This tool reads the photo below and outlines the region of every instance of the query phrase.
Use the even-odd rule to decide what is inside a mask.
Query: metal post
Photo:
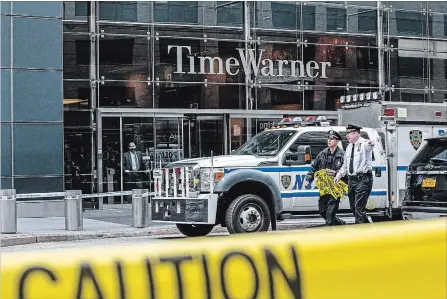
[[[113,192],[114,190],[114,179],[115,169],[113,168],[107,168],[107,191],[109,192]],[[114,196],[109,196],[107,199],[107,204],[113,204],[114,202]]]
[[[383,97],[385,93],[383,93],[385,85],[384,82],[384,62],[383,55],[384,57],[383,40],[383,12],[382,8],[381,1],[377,1],[377,35],[378,57],[378,78],[379,92]]]
[[[148,226],[148,189],[133,189],[132,192],[132,226],[138,228],[143,228]],[[146,197],[141,195],[146,194]]]
[[[82,190],[66,190],[65,193],[65,199],[64,197],[65,205],[65,229],[71,231],[79,231],[83,230],[83,220],[82,197]]]
[[[17,233],[17,216],[16,193],[16,189],[4,189],[0,191],[0,205],[1,224],[0,222],[1,228],[1,233],[8,234],[13,234]]]

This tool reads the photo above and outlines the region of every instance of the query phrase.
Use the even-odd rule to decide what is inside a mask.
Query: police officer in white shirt
[[[376,141],[364,139],[360,134],[361,127],[350,124],[348,124],[346,129],[347,133],[347,138],[349,142],[345,152],[344,163],[334,179],[335,184],[345,175],[348,174],[348,195],[351,209],[353,212],[355,219],[355,223],[370,223],[366,214],[366,205],[372,189],[373,184],[372,165],[371,166],[372,152]]]

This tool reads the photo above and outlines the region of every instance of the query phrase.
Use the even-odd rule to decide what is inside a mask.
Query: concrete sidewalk
[[[171,236],[175,235],[182,236],[175,225],[171,224],[165,224],[151,223],[147,228],[135,228],[130,225],[94,219],[84,218],[82,231],[69,231],[65,230],[65,217],[50,217],[46,218],[18,218],[17,225],[17,234],[0,234],[0,247],[3,247],[36,243],[69,241],[108,238],[136,237],[143,236]],[[287,230],[303,228],[320,224],[313,222],[290,222],[286,221],[278,223],[278,230]],[[211,233],[226,233],[227,229],[220,226],[216,226]]]
[[[1,234],[0,243],[1,247],[27,244],[45,242],[54,242],[91,239],[106,238],[129,237],[179,233],[175,225],[153,225],[146,228],[134,228],[128,225],[92,219],[84,218],[82,231],[69,231],[65,230],[65,217],[49,217],[47,218],[19,218],[17,222],[17,234]]]

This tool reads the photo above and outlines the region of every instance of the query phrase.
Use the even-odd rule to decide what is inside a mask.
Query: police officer
[[[346,128],[349,144],[346,149],[343,165],[335,177],[333,182],[337,183],[344,175],[348,174],[348,195],[351,209],[355,218],[355,223],[369,223],[369,221],[365,211],[367,202],[371,192],[373,183],[372,168],[371,162],[372,158],[372,151],[376,141],[364,139],[360,134],[361,127],[350,124],[348,124]]]
[[[305,180],[304,185],[305,189],[313,181],[315,172],[322,169],[327,169],[329,175],[335,176],[343,164],[344,152],[338,145],[339,141],[342,139],[339,133],[331,129],[328,133],[328,147],[321,151],[311,163],[311,168],[308,173]],[[345,222],[337,217],[336,217],[339,207],[339,199],[334,198],[331,194],[321,195],[318,202],[320,215],[325,219],[327,225],[332,226],[345,224]]]

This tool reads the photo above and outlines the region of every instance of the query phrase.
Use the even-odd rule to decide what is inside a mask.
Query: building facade
[[[82,189],[84,193],[112,190],[126,190],[130,188],[123,176],[123,157],[130,142],[134,142],[144,158],[144,170],[179,159],[230,153],[252,136],[285,116],[324,116],[335,122],[340,96],[372,91],[380,91],[388,101],[424,102],[442,102],[447,96],[447,2],[378,2],[374,1],[340,2],[256,1],[250,2],[178,1],[136,2],[76,2],[62,2],[62,40],[52,39],[51,43],[61,42],[63,55],[63,89],[53,84],[63,92],[63,116],[63,134],[59,133],[64,150],[58,154],[63,157],[64,189]],[[58,54],[43,50],[50,61],[59,59]],[[142,171],[140,181],[148,182],[148,175]],[[15,16],[4,15],[2,5],[2,19]],[[111,202],[122,200],[112,197]],[[52,191],[61,187],[54,185]],[[2,131],[4,126],[2,109]]]
[[[64,128],[63,121],[63,65],[62,61],[63,39],[63,2],[19,2],[1,1],[1,101],[0,105],[1,115],[1,179],[0,184],[2,189],[14,188],[20,193],[37,192],[46,192],[52,190],[61,191],[64,187],[63,145]]]

